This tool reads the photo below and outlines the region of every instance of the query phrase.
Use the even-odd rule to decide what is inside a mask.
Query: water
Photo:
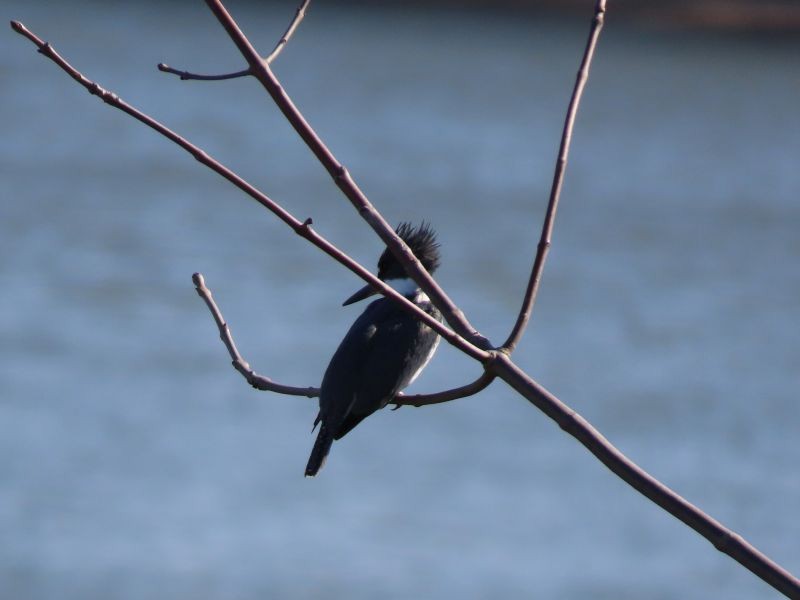
[[[359,309],[338,306],[361,283],[296,237],[265,211],[152,132],[100,104],[9,30],[1,41],[0,260],[0,597],[25,599],[162,598],[773,598],[773,590],[613,477],[586,451],[501,383],[457,404],[376,414],[335,447],[321,478],[303,480],[316,401],[256,393],[231,369],[209,315],[191,287],[191,272],[203,271],[245,355],[258,371],[290,384],[318,384],[328,358]],[[520,365],[599,428],[630,457],[795,573],[800,572],[799,371],[800,147],[796,40],[724,37],[635,28],[616,22],[611,12],[580,116],[553,247],[532,325],[515,356]],[[536,243],[560,128],[589,19],[574,24],[492,14],[315,7],[275,68],[290,94],[389,220],[429,218],[440,231],[445,255],[439,280],[481,330],[499,343],[513,322]],[[242,66],[231,43],[202,5],[34,3],[10,1],[4,16],[20,19],[98,81],[196,141],[370,267],[381,249],[255,82],[183,83],[155,71],[157,61],[213,73]],[[230,6],[258,47],[270,49],[294,8]],[[431,391],[462,383],[480,370],[444,346],[411,391]]]

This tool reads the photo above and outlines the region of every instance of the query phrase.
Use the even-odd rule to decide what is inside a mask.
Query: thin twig
[[[277,383],[266,377],[259,375],[253,371],[248,362],[243,359],[237,348],[232,336],[231,330],[214,300],[210,289],[206,286],[203,274],[195,273],[192,277],[197,293],[205,302],[217,325],[221,339],[226,347],[232,360],[232,364],[236,370],[240,372],[251,386],[262,391],[270,391],[282,394],[312,398],[319,396],[319,389],[314,387],[296,387]]]
[[[447,402],[475,395],[490,385],[496,376],[494,374],[484,371],[477,379],[468,384],[451,389],[435,393],[408,395],[400,394],[390,402],[398,406],[411,406],[418,407]]]
[[[297,28],[304,18],[309,4],[310,4],[310,0],[303,0],[297,10],[295,15],[283,35],[277,43],[275,47],[272,51],[264,60],[267,64],[271,64],[280,53],[291,38]]]
[[[178,75],[181,80],[215,81],[233,79],[251,75],[251,70],[248,68],[236,72],[216,75],[206,75],[193,73],[188,71],[175,69],[164,63],[158,63],[157,67],[159,71],[172,74]]]
[[[567,112],[564,125],[550,193],[548,205],[535,258],[520,311],[512,330],[501,348],[504,351],[512,353],[522,336],[529,321],[537,295],[543,269],[551,244],[551,238],[557,209],[564,178],[575,119],[588,76],[598,39],[603,26],[606,7],[606,0],[597,0],[591,28]]]
[[[197,74],[187,71],[175,69],[163,63],[159,63],[157,67],[160,71],[177,75],[183,80],[220,81],[248,76],[252,74],[251,68],[244,69],[236,72],[218,75],[207,75]],[[270,54],[266,57],[262,59],[266,64],[271,64],[282,51],[305,16],[310,0],[303,0],[290,24]]]
[[[77,82],[105,103],[126,113],[169,139],[189,152],[194,158],[226,179],[260,203],[293,229],[295,233],[307,240],[370,284],[384,295],[392,298],[408,311],[437,332],[443,339],[477,360],[484,362],[490,357],[487,352],[475,346],[429,315],[385,283],[314,230],[311,219],[300,221],[261,191],[190,142],[151,117],[122,100],[118,95],[105,89],[87,78],[56,52],[50,44],[43,41],[30,31],[22,23],[11,21],[12,28],[35,44],[40,53],[54,62]]]
[[[466,339],[475,347],[485,350],[491,349],[491,343],[471,325],[462,312],[435,281],[403,241],[370,202],[354,181],[348,171],[334,156],[294,104],[268,65],[265,63],[224,6],[219,0],[206,0],[207,4],[249,64],[252,74],[260,81],[289,122],[328,172],[336,184],[404,267],[407,273],[422,289],[441,312],[454,331]]]

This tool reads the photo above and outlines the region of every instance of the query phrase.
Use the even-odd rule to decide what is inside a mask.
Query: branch
[[[357,210],[402,264],[411,277],[429,297],[456,333],[460,335],[474,347],[485,351],[491,348],[491,343],[472,326],[461,311],[424,268],[405,243],[374,207],[356,184],[347,170],[335,157],[304,118],[269,67],[260,57],[258,53],[219,0],[206,0],[207,4],[247,61],[254,76],[260,81],[289,122],[328,172],[336,184]]]
[[[203,75],[175,69],[163,63],[159,63],[157,67],[160,71],[177,75],[183,80],[196,80],[213,81],[233,79],[251,75],[252,72],[250,68],[231,73],[218,75]],[[267,64],[271,64],[282,51],[305,16],[310,0],[304,0],[299,6],[293,19],[271,53],[262,60]]]
[[[214,301],[211,291],[205,284],[203,274],[195,273],[192,278],[199,296],[204,300],[216,323],[219,330],[220,337],[227,349],[232,360],[232,364],[236,370],[240,372],[251,386],[261,391],[270,391],[286,395],[303,396],[313,398],[319,396],[319,389],[314,387],[295,387],[277,383],[254,372],[248,363],[241,356],[232,337],[232,333],[221,312]]]
[[[520,311],[511,332],[501,348],[510,353],[515,349],[524,332],[531,315],[538,291],[543,269],[551,244],[551,238],[557,209],[565,173],[574,124],[581,98],[589,73],[597,42],[603,26],[606,7],[606,0],[597,0],[591,28],[567,112],[564,125],[550,193],[548,205],[535,258]]]
[[[502,378],[588,448],[591,452],[629,484],[708,539],[720,550],[728,554],[767,582],[785,593],[789,590],[800,597],[800,582],[749,544],[740,536],[731,532],[630,461],[580,416],[532,380],[512,362],[505,346],[498,351],[490,351],[484,367]],[[260,61],[257,52],[219,0],[206,0],[207,4],[246,59],[251,69],[288,120],[354,206],[439,309],[456,332],[468,339],[478,348],[487,349],[491,347],[490,342],[472,327],[468,320],[436,283],[372,205],[351,177],[307,122],[267,65]],[[557,163],[554,190],[556,202],[563,180],[563,171],[579,94],[572,99],[565,128],[567,132],[563,141],[563,154]],[[604,18],[605,0],[597,0],[595,18],[587,47],[588,58],[592,55]],[[548,247],[555,210],[550,211],[550,223],[545,225],[546,235],[542,263]],[[529,285],[532,289],[528,303],[532,302],[542,266],[538,266]],[[586,73],[580,72],[578,78],[579,92],[584,88]],[[510,338],[509,348],[517,342],[520,332]],[[528,316],[519,316],[527,323]]]
[[[97,96],[105,103],[125,112],[183,148],[197,160],[229,181],[256,200],[294,230],[297,234],[310,242],[385,295],[392,298],[408,311],[437,332],[444,339],[470,356],[482,362],[488,360],[489,353],[475,346],[429,315],[382,281],[361,265],[312,229],[312,219],[300,221],[261,191],[193,144],[154,119],[124,101],[116,94],[107,90],[85,77],[56,52],[50,44],[43,41],[30,31],[22,23],[11,21],[12,28],[35,44],[41,54],[50,59],[93,95]]]
[[[490,385],[495,380],[495,375],[485,371],[477,379],[466,385],[436,393],[411,395],[399,394],[390,402],[398,407],[403,406],[411,406],[418,407],[447,402],[475,395]]]
[[[575,438],[615,474],[643,495],[690,527],[709,541],[716,549],[732,558],[777,590],[790,598],[800,599],[800,580],[784,569],[746,541],[742,536],[727,528],[645,471],[616,448],[605,437],[580,415],[563,403],[519,368],[506,353],[497,352],[485,368],[499,377],[558,424],[564,431]]]
[[[268,64],[271,64],[280,53],[291,38],[299,25],[305,16],[310,0],[303,0],[300,6],[299,6],[293,19],[271,53],[263,60]]]
[[[181,80],[189,80],[212,81],[225,80],[238,78],[251,75],[251,71],[249,68],[231,73],[215,75],[208,75],[198,74],[183,70],[179,70],[171,67],[165,63],[158,63],[157,67],[159,71],[178,75]]]
[[[196,159],[233,183],[278,216],[298,234],[311,242],[387,296],[392,298],[435,330],[450,343],[483,364],[488,375],[501,378],[587,448],[606,466],[635,489],[709,540],[718,550],[730,556],[776,589],[791,598],[800,598],[800,581],[760,552],[739,535],[726,528],[643,470],[619,451],[583,418],[532,379],[513,362],[507,352],[484,350],[470,343],[417,308],[311,229],[311,219],[300,222],[261,192],[193,145],[153,119],[122,101],[117,96],[84,77],[55,52],[50,45],[43,42],[18,22],[12,22],[12,28],[33,42],[42,54],[53,61],[92,94],[149,126],[190,152]],[[423,270],[414,272],[429,288],[430,276]],[[397,239],[391,238],[393,250],[404,256],[404,243],[398,248]],[[476,332],[473,339],[488,345],[488,340]],[[377,232],[384,233],[369,217],[364,216]],[[328,151],[324,146],[311,146],[317,151]],[[303,119],[295,112],[286,118]],[[361,193],[355,185],[344,188]],[[352,182],[344,169],[341,176]],[[460,328],[469,322],[457,321]]]
[[[205,302],[217,325],[221,339],[226,347],[232,360],[233,367],[240,372],[251,386],[262,391],[269,391],[287,395],[300,396],[311,398],[319,397],[319,388],[313,387],[298,387],[277,383],[270,379],[255,373],[248,363],[240,354],[233,339],[231,330],[215,301],[210,290],[205,284],[203,274],[195,273],[192,277],[197,293]],[[421,394],[407,396],[401,393],[393,399],[392,403],[398,406],[409,405],[417,407],[449,401],[469,396],[481,391],[494,380],[494,376],[484,372],[478,379],[469,384],[441,392],[430,394]]]

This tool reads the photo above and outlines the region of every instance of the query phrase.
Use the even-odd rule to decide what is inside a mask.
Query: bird
[[[415,316],[405,310],[394,299],[383,297],[370,303],[349,329],[330,361],[323,377],[319,395],[319,412],[313,426],[319,425],[319,431],[305,470],[305,477],[314,477],[322,467],[334,441],[341,438],[372,413],[385,407],[402,390],[412,383],[429,363],[440,341],[439,335]],[[399,261],[387,247],[379,258],[377,277],[441,323],[442,315],[429,298],[409,276]],[[424,221],[416,227],[408,222],[401,222],[395,231],[430,274],[440,266],[440,255],[436,232]],[[347,299],[342,306],[347,306],[379,292],[368,284]]]

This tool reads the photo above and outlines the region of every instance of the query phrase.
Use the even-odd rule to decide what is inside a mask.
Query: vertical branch
[[[549,251],[555,218],[565,173],[574,124],[580,102],[588,77],[597,42],[604,23],[606,4],[605,0],[597,0],[592,25],[567,112],[553,178],[546,215],[544,220],[535,258],[525,294],[517,319],[509,336],[500,349],[509,353],[513,351],[521,338],[529,321],[538,291],[544,265]]]

